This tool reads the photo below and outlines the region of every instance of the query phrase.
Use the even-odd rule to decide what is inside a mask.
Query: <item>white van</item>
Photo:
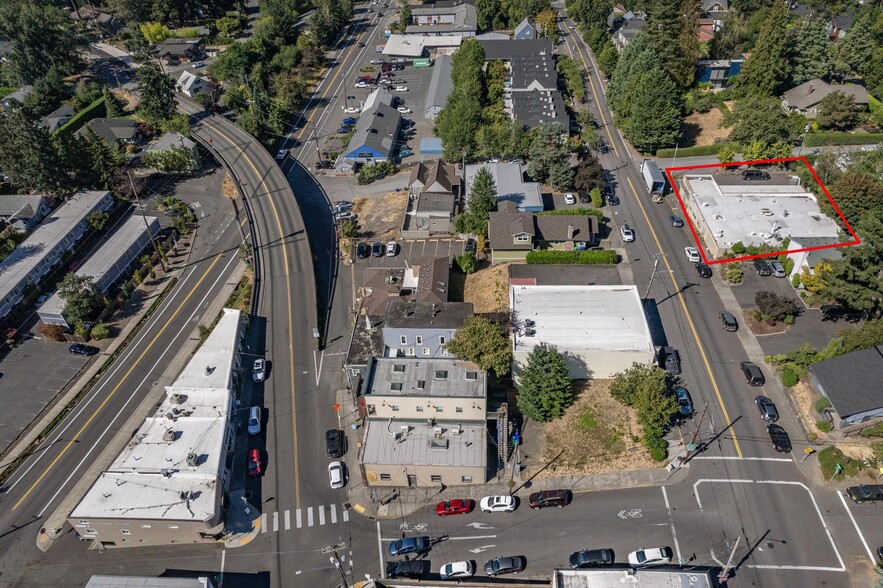
[[[261,408],[257,406],[250,407],[248,423],[248,433],[251,435],[256,435],[260,433],[261,429]]]

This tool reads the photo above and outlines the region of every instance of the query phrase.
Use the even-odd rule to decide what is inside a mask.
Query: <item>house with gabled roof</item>
[[[492,264],[524,260],[529,252],[535,249],[582,250],[592,245],[597,237],[597,220],[594,216],[538,215],[528,212],[519,212],[512,201],[499,202],[498,210],[489,214],[488,230]]]
[[[406,239],[422,239],[441,234],[449,234],[455,232],[454,222],[460,190],[461,180],[454,166],[443,163],[439,158],[428,162],[420,162],[412,169],[409,181],[409,196],[402,226],[402,237]]]
[[[883,391],[880,384],[883,380],[883,344],[868,349],[857,351],[809,365],[810,382],[817,392],[829,399],[834,410],[840,418],[839,427],[845,427],[883,416]]]
[[[372,165],[385,161],[392,161],[395,155],[396,140],[398,136],[401,123],[401,115],[392,105],[393,96],[386,90],[380,87],[369,95],[350,141],[336,167],[340,171],[352,171],[360,165]]]
[[[53,112],[47,115],[40,120],[40,125],[48,129],[50,133],[54,132],[63,126],[72,119],[75,114],[75,112],[72,106],[67,104],[63,104]]]
[[[212,91],[211,83],[206,77],[198,76],[184,69],[176,82],[176,91],[182,93],[193,99],[198,93],[208,93]]]
[[[87,122],[84,127],[77,131],[77,135],[82,137],[87,135],[89,129],[111,146],[115,146],[127,144],[136,144],[140,142],[143,137],[136,122],[132,119],[124,118],[96,118]]]
[[[513,38],[519,40],[536,39],[538,36],[538,32],[536,26],[531,23],[526,16],[514,29]]]
[[[860,108],[868,108],[869,102],[867,90],[862,86],[855,84],[830,84],[820,79],[813,79],[788,90],[782,96],[782,105],[786,112],[797,112],[808,118],[815,118],[818,113],[821,101],[832,93],[837,92],[853,96],[856,106]]]
[[[9,194],[0,196],[0,219],[15,230],[31,232],[52,210],[52,197],[45,194]]]

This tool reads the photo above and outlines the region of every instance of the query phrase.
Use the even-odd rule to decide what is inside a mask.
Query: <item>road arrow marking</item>
[[[623,519],[623,520],[627,518],[624,516],[625,510],[623,510],[618,513],[619,518]]]
[[[481,530],[490,530],[494,529],[494,527],[486,525],[482,523],[478,522],[474,522],[466,525],[466,526],[476,528],[474,529]]]
[[[495,545],[484,545],[476,548],[470,549],[468,551],[474,554],[479,554],[491,548],[495,547]]]

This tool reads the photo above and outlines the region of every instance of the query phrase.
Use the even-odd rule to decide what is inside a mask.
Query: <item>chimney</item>
[[[808,88],[808,94],[812,94],[814,91],[814,83],[812,82],[810,82]]]
[[[575,230],[573,225],[568,225],[567,232],[567,238],[568,240],[572,240],[574,236]]]

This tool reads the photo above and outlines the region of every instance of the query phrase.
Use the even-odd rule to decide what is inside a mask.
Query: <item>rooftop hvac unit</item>
[[[193,467],[198,467],[199,458],[198,454],[192,452],[187,454],[186,460],[188,466]]]
[[[433,430],[434,434],[436,437],[440,437],[443,433],[443,428],[441,427],[434,427]]]
[[[186,400],[186,396],[178,393],[177,393],[170,395],[170,400],[171,404],[183,404]]]
[[[406,425],[401,425],[400,427],[400,431],[402,435],[407,435],[410,431],[410,426]]]
[[[457,436],[459,436],[462,432],[462,427],[463,426],[459,425],[451,431],[452,435]]]
[[[164,432],[163,436],[163,440],[169,442],[173,442],[176,438],[176,433],[173,429],[169,429]]]

